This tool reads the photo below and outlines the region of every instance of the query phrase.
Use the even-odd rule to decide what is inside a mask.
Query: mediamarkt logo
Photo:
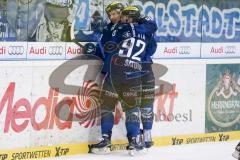
[[[10,127],[16,132],[22,132],[31,124],[34,130],[38,130],[53,129],[54,126],[61,130],[71,128],[73,121],[77,121],[81,126],[85,127],[89,127],[93,126],[97,124],[99,119],[99,107],[96,95],[99,90],[97,84],[92,81],[87,81],[82,85],[87,86],[78,92],[83,92],[83,94],[71,97],[64,97],[59,100],[59,93],[57,89],[49,89],[48,97],[40,97],[32,104],[25,98],[21,98],[14,102],[15,84],[14,82],[11,82],[2,97],[0,103],[0,116],[4,117],[3,113],[3,109],[6,108],[6,112],[4,128],[4,133],[9,133]],[[60,117],[57,112],[60,108],[56,108],[60,103],[62,107],[67,105],[68,109],[66,120],[61,120],[65,117]],[[37,114],[38,109],[44,106],[46,112],[43,120],[40,122],[36,118],[38,117]]]
[[[210,118],[217,126],[225,128],[226,127],[230,127],[234,125],[239,122],[240,118],[240,76],[237,72],[237,77],[235,73],[231,73],[230,70],[226,69],[223,74],[220,74],[219,78],[214,88],[211,92],[208,98],[208,113]]]
[[[83,83],[83,85],[76,96],[71,97],[67,96],[63,97],[59,95],[58,89],[49,89],[48,96],[46,97],[39,97],[32,105],[29,100],[25,98],[21,98],[17,100],[14,100],[15,90],[16,83],[12,82],[10,83],[5,91],[2,95],[0,101],[0,118],[4,117],[3,109],[7,111],[4,119],[4,128],[3,132],[8,133],[11,127],[14,132],[20,132],[24,131],[30,124],[35,131],[57,128],[61,130],[68,129],[72,128],[72,122],[78,122],[78,124],[86,128],[98,125],[100,124],[100,100],[99,102],[100,89],[96,82],[90,80]],[[165,95],[161,94],[164,89],[164,85],[160,87],[160,96],[155,97],[157,101],[156,108],[157,106],[157,112],[155,116],[155,121],[158,122],[161,120],[168,121],[172,121],[169,119],[172,115],[174,107],[174,101],[178,94],[176,90],[176,84],[173,84],[173,87],[171,91]],[[114,124],[118,124],[123,115],[121,108],[118,103],[116,107],[115,106]],[[45,108],[44,119],[40,121],[37,118],[43,115],[38,115],[40,106]],[[68,110],[63,117],[59,113],[62,106],[63,106],[64,111]],[[160,119],[163,114],[164,119]]]

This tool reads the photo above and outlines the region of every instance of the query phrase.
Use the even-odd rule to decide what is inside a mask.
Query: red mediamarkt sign
[[[99,107],[95,108],[89,108],[80,104],[78,101],[81,100],[76,96],[68,97],[64,97],[59,100],[59,93],[57,89],[49,89],[48,97],[39,97],[33,105],[26,98],[22,98],[18,99],[15,103],[13,102],[15,91],[15,83],[11,82],[4,93],[0,102],[0,116],[3,117],[3,109],[7,107],[6,111],[4,127],[4,133],[9,133],[10,127],[16,132],[21,132],[25,130],[30,123],[35,131],[50,129],[53,129],[54,126],[61,130],[68,129],[72,128],[72,124],[75,120],[72,118],[78,118],[78,123],[82,126],[87,128],[99,124]],[[158,119],[159,115],[162,113],[169,115],[173,112],[174,105],[174,101],[178,94],[175,89],[177,88],[174,84],[172,91],[165,95],[158,97],[159,101],[157,105],[157,113],[155,118]],[[56,107],[58,104],[67,105],[69,110],[67,121],[61,120],[56,114]],[[46,111],[44,119],[40,122],[36,121],[37,114],[37,110],[44,105]],[[121,114],[119,110],[115,110],[115,124],[119,124],[118,123],[121,117]],[[168,112],[164,109],[167,106],[166,101],[168,99],[170,99],[169,109]],[[21,120],[21,124],[19,121],[16,120]],[[72,115],[76,111],[78,112]],[[84,113],[81,111],[85,110]]]
[[[71,119],[73,118],[73,114],[69,114],[69,117],[68,117],[70,121],[64,121],[64,122],[57,117],[55,113],[55,108],[58,102],[58,94],[59,94],[57,90],[50,89],[47,98],[46,97],[42,97],[38,98],[34,104],[32,106],[30,103],[26,98],[21,98],[14,103],[13,102],[15,90],[15,83],[13,82],[9,84],[9,85],[2,97],[0,104],[0,113],[1,117],[4,115],[1,115],[4,108],[5,107],[7,107],[6,115],[5,119],[4,132],[5,133],[9,132],[10,125],[15,132],[21,132],[26,129],[29,124],[30,123],[35,130],[49,129],[53,129],[54,125],[55,124],[61,130],[72,127],[72,123]],[[44,106],[46,110],[46,114],[44,119],[40,122],[36,122],[36,112],[40,106]],[[76,102],[69,105],[70,111],[73,112],[75,107]],[[20,124],[15,122],[20,119],[23,120]],[[73,102],[77,98],[73,97],[72,98]],[[71,99],[70,97],[66,97],[66,98]],[[24,106],[24,110],[22,109]]]

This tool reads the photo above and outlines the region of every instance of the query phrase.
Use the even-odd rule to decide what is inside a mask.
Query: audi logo
[[[8,49],[8,54],[11,55],[23,55],[24,53],[24,46],[9,46]]]
[[[190,46],[180,46],[179,53],[180,54],[190,54],[191,48]]]
[[[49,55],[62,55],[64,51],[64,48],[61,46],[49,46],[48,51]]]
[[[225,53],[228,54],[235,54],[236,52],[236,47],[234,46],[226,46],[225,49]]]

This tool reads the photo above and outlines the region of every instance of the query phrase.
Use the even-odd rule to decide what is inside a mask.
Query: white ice
[[[236,159],[232,157],[232,153],[234,152],[235,148],[239,141],[228,141],[226,142],[222,142],[204,143],[192,144],[175,146],[161,147],[154,147],[149,150],[147,154],[137,154],[133,157],[129,156],[127,152],[126,151],[112,152],[111,154],[105,155],[83,154],[72,156],[63,157],[46,159],[44,160],[124,160],[178,160],[236,160]]]

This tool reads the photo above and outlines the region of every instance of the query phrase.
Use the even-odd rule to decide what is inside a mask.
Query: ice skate
[[[142,144],[137,142],[137,138],[135,137],[130,137],[128,138],[129,144],[127,148],[129,155],[134,156],[136,153],[137,152],[143,149],[143,148]]]
[[[102,154],[108,154],[110,153],[111,143],[111,139],[110,141],[111,137],[109,135],[105,134],[104,134],[101,139],[99,143],[95,144],[89,145],[89,153]]]
[[[142,138],[141,140],[144,148],[143,151],[143,153],[147,153],[150,148],[152,147],[154,143],[153,143],[151,134],[151,130],[141,130],[141,134]]]

